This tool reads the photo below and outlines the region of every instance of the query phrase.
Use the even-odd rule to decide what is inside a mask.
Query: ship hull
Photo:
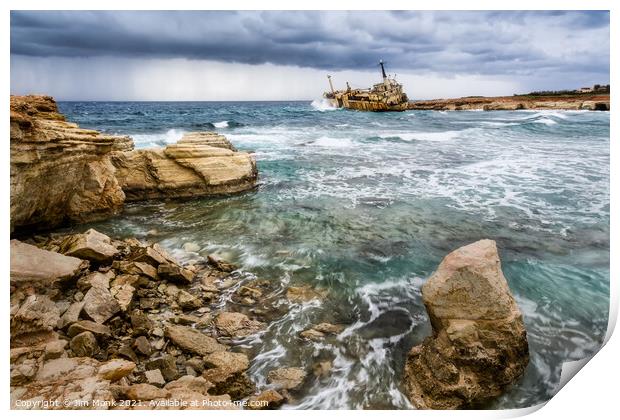
[[[393,105],[389,105],[383,102],[377,101],[368,101],[350,100],[343,96],[340,100],[334,99],[329,99],[334,107],[347,109],[360,111],[375,112],[401,112],[408,109],[408,102]]]

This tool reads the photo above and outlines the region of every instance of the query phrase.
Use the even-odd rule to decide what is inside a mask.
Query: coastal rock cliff
[[[130,137],[103,134],[97,131],[80,128],[77,124],[69,122],[60,114],[53,98],[48,96],[10,96],[11,148],[11,229],[47,229],[66,223],[77,223],[103,219],[120,212],[126,199],[132,201],[144,199],[190,197],[236,193],[253,188],[258,180],[255,160],[251,154],[237,151],[224,136],[208,132],[188,133],[177,143],[159,149],[135,150]]]
[[[237,151],[225,137],[214,133],[202,132],[200,133],[189,133],[176,143],[162,148],[121,152],[115,152],[112,161],[116,169],[116,175],[129,201],[167,197],[185,197],[235,193],[253,188],[256,184],[257,174],[255,161],[251,154]]]
[[[504,97],[489,97],[475,96],[459,98],[424,100],[413,101],[408,103],[408,109],[413,110],[463,111],[474,110],[496,111],[503,110],[577,110],[610,111],[610,94],[581,94],[579,95],[553,95],[547,96],[519,95]]]
[[[499,395],[522,375],[529,361],[528,343],[521,313],[511,294],[502,270],[495,242],[491,240],[482,240],[458,249],[446,256],[436,271],[422,288],[423,299],[433,328],[433,334],[409,352],[405,367],[404,385],[413,404],[422,409],[452,409],[473,407]]]
[[[11,223],[12,229],[19,227],[40,228],[49,228],[65,222],[83,222],[107,217],[117,213],[122,209],[125,196],[114,174],[114,169],[110,160],[110,152],[114,149],[123,149],[131,146],[130,137],[105,135],[96,131],[79,128],[76,124],[65,121],[64,116],[59,113],[55,101],[50,96],[10,96],[10,145]]]

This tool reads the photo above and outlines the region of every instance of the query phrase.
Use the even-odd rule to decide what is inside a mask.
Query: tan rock
[[[310,286],[290,286],[287,291],[286,294],[288,300],[294,303],[301,303],[308,302],[313,300],[317,300],[321,301],[326,297],[327,293],[323,290],[313,288]]]
[[[111,294],[117,302],[120,308],[120,310],[124,312],[128,310],[133,300],[135,288],[129,284],[125,284],[120,286],[114,287],[109,290]]]
[[[56,340],[49,342],[45,345],[44,352],[44,357],[46,360],[58,358],[62,357],[64,355],[66,346],[69,343],[65,340],[59,339],[61,340]]]
[[[160,370],[159,369],[155,369],[153,370],[149,370],[144,372],[146,380],[150,384],[158,386],[163,386],[166,382]]]
[[[12,284],[21,284],[29,282],[37,283],[50,284],[57,281],[68,280],[76,277],[88,266],[88,262],[82,260],[77,258],[67,256],[54,252],[43,250],[31,245],[15,240],[11,240],[11,265],[10,276]]]
[[[245,315],[241,313],[231,312],[222,312],[216,316],[214,323],[220,334],[232,337],[242,337],[256,333],[266,328],[266,324],[255,320],[251,320]]]
[[[423,299],[433,328],[433,335],[425,339],[423,343],[410,350],[405,367],[404,384],[410,399],[418,408],[451,409],[471,407],[499,396],[507,386],[514,382],[522,375],[529,360],[527,338],[520,311],[511,294],[502,272],[495,242],[490,240],[482,240],[456,250],[444,258],[437,270],[422,288]]]
[[[50,407],[63,409],[106,408],[105,403],[111,403],[114,399],[110,387],[110,381],[100,377],[96,374],[101,362],[85,357],[77,358],[59,358],[45,361],[31,382],[21,386],[13,388],[11,394],[11,408],[21,408],[16,405],[17,399],[36,401],[57,401],[61,403],[59,407]],[[89,401],[98,400],[103,404],[98,407],[86,406],[76,403],[80,401]],[[62,403],[67,402],[67,407]]]
[[[53,227],[65,221],[80,222],[102,218],[118,213],[122,209],[124,194],[115,176],[115,170],[110,161],[110,152],[122,144],[130,144],[131,140],[126,137],[104,135],[96,131],[81,129],[75,124],[66,122],[51,97],[43,96],[11,96],[10,134],[11,162],[11,229],[18,227]]]
[[[166,263],[164,264],[160,264],[157,271],[159,277],[166,280],[176,282],[182,284],[190,284],[196,274],[175,264]]]
[[[60,312],[54,303],[45,295],[32,295],[27,297],[10,319],[11,343],[12,346],[33,345],[53,339],[53,330],[58,324],[60,320]]]
[[[177,295],[177,299],[178,303],[181,308],[186,310],[197,309],[203,305],[202,300],[193,295],[185,290],[181,290]]]
[[[297,390],[306,378],[306,373],[302,368],[296,367],[291,367],[289,368],[283,368],[277,369],[268,373],[268,382],[278,389]]]
[[[257,395],[253,396],[248,399],[248,404],[247,409],[255,410],[268,409],[275,409],[281,406],[285,402],[285,398],[279,393],[275,390],[265,390]]]
[[[126,360],[118,359],[113,359],[101,365],[98,370],[98,375],[104,379],[109,380],[113,382],[118,380],[126,376],[132,372],[136,367],[135,363]]]
[[[126,389],[125,394],[127,398],[131,400],[142,401],[154,400],[154,399],[167,397],[169,394],[168,392],[150,384],[141,383],[132,385]]]
[[[67,335],[70,337],[73,337],[85,331],[89,331],[99,337],[108,337],[112,334],[110,328],[106,326],[92,321],[86,320],[81,320],[70,325],[67,331]]]
[[[174,381],[167,383],[164,387],[165,389],[170,391],[176,389],[184,389],[199,393],[206,395],[209,390],[214,386],[203,377],[197,377],[186,375]]]
[[[314,329],[310,329],[302,331],[299,335],[302,338],[313,341],[318,341],[324,338],[325,334],[321,332]]]
[[[224,351],[219,351],[206,356],[204,359],[206,369],[202,375],[207,381],[213,384],[213,393],[220,394],[229,394],[231,398],[238,399],[251,394],[254,390],[254,385],[245,374],[244,371],[248,369],[249,363],[247,356],[241,353],[236,353]]]
[[[99,263],[108,262],[118,253],[117,248],[111,244],[111,240],[108,236],[93,229],[89,229],[85,233],[72,235],[66,238],[61,245],[61,252],[64,254]]]
[[[93,333],[89,331],[85,331],[73,337],[70,343],[70,347],[76,357],[92,357],[99,349],[97,341]]]
[[[236,268],[233,264],[232,264],[224,260],[218,256],[214,254],[210,254],[207,258],[208,258],[208,262],[216,269],[220,271],[227,272],[231,272],[237,269]]]
[[[102,324],[116,314],[121,311],[121,307],[117,301],[107,289],[98,287],[91,287],[84,297],[83,302],[84,302],[83,311],[90,318],[96,322]]]
[[[97,287],[105,289],[108,289],[110,285],[110,281],[114,278],[114,273],[110,271],[106,273],[97,272],[93,272],[81,277],[77,282],[76,285],[80,290],[84,292],[93,287]]]
[[[177,326],[168,325],[165,332],[167,337],[177,346],[183,349],[196,354],[204,356],[218,351],[222,351],[226,349],[224,345],[218,343],[215,339],[204,334],[190,327],[175,325]]]
[[[245,191],[254,187],[257,179],[256,165],[253,157],[247,153],[237,152],[221,147],[215,147],[209,139],[202,139],[196,137],[170,145],[163,149],[139,150],[115,153],[113,163],[117,170],[116,175],[129,201],[166,197],[187,197]]]

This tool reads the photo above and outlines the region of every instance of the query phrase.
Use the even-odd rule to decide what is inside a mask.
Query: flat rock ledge
[[[475,408],[502,394],[508,386],[516,382],[522,375],[529,361],[528,343],[521,313],[510,291],[502,271],[495,241],[485,239],[455,250],[444,258],[437,270],[422,287],[423,298],[434,333],[409,351],[405,365],[404,384],[408,397],[415,406],[422,409],[448,409]]]

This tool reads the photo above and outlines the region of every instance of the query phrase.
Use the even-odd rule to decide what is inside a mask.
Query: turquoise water
[[[405,353],[431,332],[421,300],[420,287],[446,254],[458,247],[485,237],[497,240],[504,272],[523,312],[530,344],[531,362],[523,379],[491,406],[504,408],[525,407],[550,399],[558,382],[562,362],[592,355],[599,347],[606,332],[609,300],[609,113],[556,111],[363,113],[325,108],[321,102],[217,103],[60,103],[61,111],[84,127],[133,136],[137,147],[151,147],[176,141],[186,131],[215,130],[227,136],[241,150],[255,151],[260,175],[258,190],[231,197],[130,204],[122,216],[93,225],[107,234],[157,240],[185,262],[197,257],[182,250],[183,243],[193,242],[201,246],[200,256],[215,252],[241,266],[247,278],[266,278],[284,289],[287,285],[312,284],[328,289],[329,297],[321,304],[287,307],[288,313],[274,308],[269,329],[264,335],[236,343],[256,356],[250,372],[257,384],[264,384],[266,373],[278,366],[304,366],[310,370],[316,361],[331,360],[334,368],[326,379],[309,384],[290,408],[410,408],[399,387]],[[344,334],[322,343],[305,343],[297,335],[311,324],[324,321],[347,325]],[[277,305],[288,306],[283,298]]]

